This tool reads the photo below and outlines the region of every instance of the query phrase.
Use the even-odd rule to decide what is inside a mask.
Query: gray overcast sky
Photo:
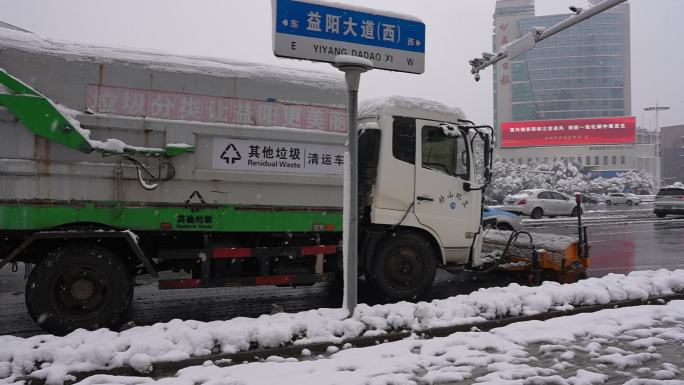
[[[0,0],[0,20],[25,28],[45,37],[100,44],[149,48],[181,54],[211,56],[318,69],[324,71],[337,71],[327,64],[303,62],[274,58],[271,48],[271,0],[120,0],[114,1],[92,0]],[[361,87],[361,98],[394,94],[425,97],[463,108],[470,118],[483,123],[492,123],[492,70],[486,70],[478,84],[470,75],[467,60],[491,49],[492,18],[495,0],[337,0],[344,3],[361,5],[415,15],[423,20],[427,27],[427,46],[426,71],[422,76],[376,70],[364,75]],[[684,36],[684,0],[631,0],[632,46],[632,114],[637,116],[640,125],[653,126],[653,113],[644,113],[642,108],[657,103],[673,108],[660,114],[660,126],[684,123],[684,52],[681,40]],[[569,5],[587,6],[586,0],[537,0],[537,14],[566,13]]]

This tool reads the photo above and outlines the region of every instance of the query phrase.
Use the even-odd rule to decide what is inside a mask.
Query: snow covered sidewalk
[[[655,305],[606,310],[543,321],[521,322],[487,332],[460,332],[446,337],[423,340],[415,338],[369,347],[344,350],[327,357],[310,358],[305,350],[299,359],[271,357],[264,362],[219,367],[208,361],[204,365],[182,369],[173,377],[155,381],[149,378],[96,375],[81,381],[76,385],[115,384],[175,385],[244,384],[264,385],[389,384],[511,384],[596,385],[605,383],[683,385],[681,351],[684,340],[684,301],[673,301],[666,305]]]
[[[301,345],[318,342],[337,343],[360,336],[380,335],[399,330],[421,331],[433,328],[468,324],[497,318],[538,314],[554,310],[569,310],[578,306],[602,304],[623,300],[638,299],[684,291],[684,270],[660,270],[654,271],[634,272],[626,276],[613,274],[598,279],[594,278],[567,285],[548,282],[539,287],[525,287],[514,284],[501,288],[482,289],[473,293],[430,302],[406,303],[370,306],[360,305],[352,317],[347,319],[345,311],[338,309],[321,309],[292,314],[282,313],[254,318],[240,318],[224,321],[203,322],[178,320],[116,332],[104,329],[93,331],[78,330],[64,337],[46,335],[23,338],[11,336],[0,336],[0,383],[12,383],[20,376],[29,374],[33,377],[44,378],[51,384],[61,383],[69,373],[131,366],[143,372],[155,362],[179,361],[192,357],[199,357],[215,353],[233,353],[256,348],[272,348],[290,344]]]

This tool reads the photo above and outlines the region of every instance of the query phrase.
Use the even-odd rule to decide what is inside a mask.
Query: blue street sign
[[[322,1],[310,2],[299,0],[273,0],[274,52],[276,56],[328,62],[333,62],[336,55],[348,55],[362,57],[373,62],[374,68],[413,73],[424,73],[425,33],[425,24],[413,18],[354,7],[340,8],[339,4],[329,5]]]

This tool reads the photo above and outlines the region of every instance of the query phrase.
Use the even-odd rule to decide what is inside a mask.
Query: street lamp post
[[[655,130],[659,138],[656,140],[655,147],[657,162],[657,173],[658,177],[656,182],[657,186],[655,187],[660,187],[662,176],[662,157],[660,153],[660,138],[659,115],[659,111],[669,110],[671,108],[668,106],[659,106],[657,100],[655,106],[651,106],[644,108],[644,111],[655,111]]]

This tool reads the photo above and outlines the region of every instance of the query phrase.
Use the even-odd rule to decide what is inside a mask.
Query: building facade
[[[671,126],[661,128],[661,144],[662,166],[662,179],[664,185],[669,185],[675,182],[680,182],[684,183],[684,124],[681,125]]]
[[[512,60],[499,62],[494,69],[494,122],[502,137],[505,122],[545,122],[562,120],[570,126],[580,125],[586,119],[596,118],[629,117],[631,113],[630,56],[630,23],[629,4],[622,4],[582,22],[537,44],[535,48]],[[541,146],[538,141],[507,147],[502,140],[497,151],[499,159],[518,163],[547,162],[566,159],[582,165],[584,172],[591,175],[609,177],[625,171],[643,169],[653,172],[656,182],[659,178],[656,143],[652,137],[657,134],[636,128],[635,124],[630,127],[632,140],[616,142],[607,134],[592,141],[592,135],[584,135],[584,142],[563,139],[577,137],[572,135],[558,136],[547,144]],[[549,27],[568,18],[571,14],[535,16],[534,0],[497,0],[495,11],[493,45],[496,53],[505,45],[536,29]]]

